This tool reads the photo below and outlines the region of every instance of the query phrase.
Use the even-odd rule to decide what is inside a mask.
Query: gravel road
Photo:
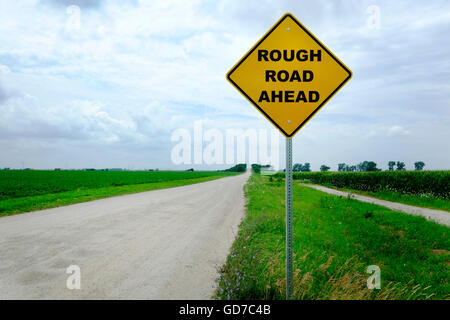
[[[354,199],[361,201],[383,206],[396,211],[399,211],[414,215],[422,216],[429,220],[431,220],[444,225],[450,226],[450,212],[445,211],[441,210],[431,209],[413,206],[400,203],[383,200],[370,197],[342,191],[337,190],[318,185],[302,184],[302,185],[316,189],[330,194],[347,197],[349,195]]]
[[[237,232],[239,223],[244,213],[244,201],[243,188],[250,174],[244,174],[202,183],[180,187],[121,196],[7,217],[0,218],[0,299],[208,299],[213,294],[217,275],[217,267],[223,264]],[[69,290],[66,285],[67,278],[75,276],[65,272],[70,265],[80,266],[81,289]]]

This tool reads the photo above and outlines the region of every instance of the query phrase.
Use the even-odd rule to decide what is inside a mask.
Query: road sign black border
[[[257,44],[255,44],[249,52],[229,71],[227,75],[227,79],[250,101],[259,111],[263,113],[265,117],[271,121],[286,137],[291,138],[307,123],[309,119],[313,117],[322,106],[325,105],[332,96],[352,77],[352,72],[340,61],[311,33],[291,14],[289,13],[283,16],[263,37]],[[325,99],[293,132],[289,135],[252,99],[230,78],[232,74],[253,52],[288,16],[289,17],[304,31],[324,50],[345,70],[348,74],[347,78]]]

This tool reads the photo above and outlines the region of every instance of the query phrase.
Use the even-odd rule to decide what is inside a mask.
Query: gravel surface
[[[243,187],[248,178],[249,173],[241,175],[175,188],[145,192],[115,197],[18,215],[0,218],[0,299],[209,299],[214,292],[218,267],[224,263],[244,213]],[[81,289],[67,289],[66,282],[72,275],[65,272],[70,265],[79,265],[81,276]]]

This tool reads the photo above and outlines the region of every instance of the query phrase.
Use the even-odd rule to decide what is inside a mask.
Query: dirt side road
[[[249,175],[245,174],[192,185],[162,190],[158,190],[116,197],[8,217],[0,218],[0,299],[208,299],[213,292],[217,275],[216,268],[224,262],[238,229],[238,225],[244,213],[244,202],[243,187]],[[68,290],[65,284],[70,275],[65,270],[71,265],[79,265],[81,273],[81,289]]]
[[[392,210],[399,211],[414,215],[421,216],[425,217],[426,219],[431,220],[443,225],[450,226],[450,213],[442,210],[431,209],[413,206],[400,203],[383,200],[375,198],[337,190],[318,185],[302,184],[302,185],[316,189],[334,195],[348,197],[349,195],[354,199],[364,202],[370,203],[383,206],[388,208]]]

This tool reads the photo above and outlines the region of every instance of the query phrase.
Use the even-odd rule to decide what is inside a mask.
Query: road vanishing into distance
[[[244,213],[244,201],[243,187],[250,176],[245,174],[181,187],[138,193],[12,216],[0,218],[0,299],[209,299],[214,291],[217,268],[224,263]],[[66,272],[70,265],[78,266],[80,270],[81,289],[68,289],[66,284],[76,273],[71,274]]]

